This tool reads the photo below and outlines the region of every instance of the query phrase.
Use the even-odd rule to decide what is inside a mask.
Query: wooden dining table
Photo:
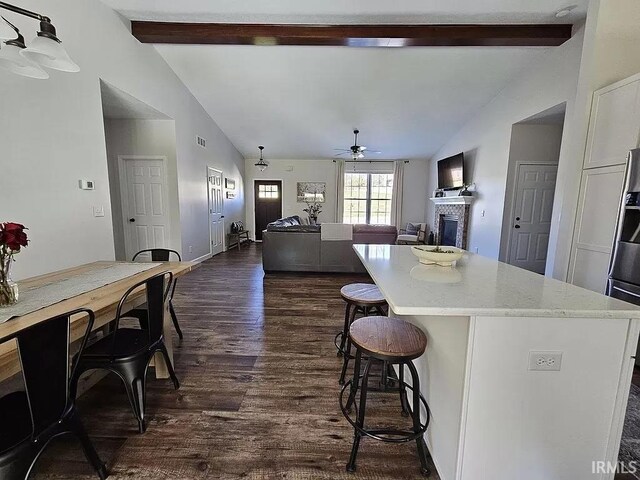
[[[16,333],[51,318],[79,308],[87,308],[94,311],[96,317],[93,327],[94,331],[104,328],[108,323],[114,320],[118,304],[126,291],[136,284],[162,272],[171,271],[176,278],[192,270],[197,265],[192,262],[162,262],[161,264],[141,272],[21,316],[10,319],[0,325],[0,382],[16,375],[21,369],[15,340],[3,341]],[[23,289],[35,288],[71,278],[71,277],[114,265],[119,262],[99,261],[23,280],[19,284]],[[81,339],[85,332],[88,318],[86,314],[72,316],[70,337],[72,344]],[[172,322],[166,307],[164,319],[164,339],[171,361],[173,361]],[[137,307],[146,302],[145,290],[141,287],[132,293],[125,305],[124,312]],[[159,353],[154,360],[156,378],[168,378],[169,374],[163,358]],[[80,392],[85,390],[96,381],[85,378],[83,383],[79,388]]]

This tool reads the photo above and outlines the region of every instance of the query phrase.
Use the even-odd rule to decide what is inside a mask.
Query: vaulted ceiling
[[[245,157],[256,158],[258,144],[265,144],[265,157],[297,159],[331,158],[335,148],[345,148],[352,144],[352,129],[361,129],[361,143],[381,152],[379,158],[428,158],[506,85],[524,72],[548,48],[498,47],[459,47],[376,49],[332,47],[185,45],[156,45],[155,47]],[[430,0],[361,0],[346,2],[339,0],[249,0],[241,2],[230,0],[103,0],[129,19],[137,20],[282,23],[576,23],[584,19],[587,1],[531,0]],[[561,19],[555,18],[555,12],[573,4],[572,13]]]

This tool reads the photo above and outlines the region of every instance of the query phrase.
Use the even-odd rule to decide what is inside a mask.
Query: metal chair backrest
[[[78,309],[43,321],[27,329],[18,332],[2,341],[15,338],[17,342],[22,374],[28,400],[33,429],[32,438],[37,439],[42,432],[58,422],[73,404],[74,399],[70,397],[70,389],[69,380],[75,372],[76,365],[74,364],[72,373],[69,368],[70,328],[70,316],[83,313],[88,316],[87,328],[80,345],[79,354],[85,349],[96,315],[89,309]]]
[[[178,261],[182,261],[181,256],[177,251],[169,249],[157,248],[153,249],[148,249],[142,250],[136,253],[131,261],[136,261],[136,259],[139,255],[150,252],[151,254],[151,262],[165,262],[170,260],[171,254],[174,254],[177,258]],[[176,286],[176,281],[174,281],[171,287],[169,299],[171,301],[173,298]]]
[[[123,313],[124,307],[129,297],[134,291],[143,286],[145,287],[145,291],[148,317],[148,329],[150,345],[155,343],[161,339],[163,335],[165,305],[169,297],[169,292],[173,283],[174,275],[170,272],[162,272],[138,283],[127,290],[119,302],[116,313],[115,324],[111,350],[111,356],[114,356],[115,349],[117,344],[117,335],[119,323],[122,316],[126,316],[126,312]],[[167,279],[166,284],[165,288],[165,279]]]
[[[151,261],[156,262],[161,261],[165,262],[170,260],[171,253],[177,256],[178,261],[181,261],[181,255],[177,251],[169,249],[159,248],[152,249],[148,249],[142,250],[136,253],[131,261],[136,261],[136,258],[142,254],[147,253],[151,253]]]

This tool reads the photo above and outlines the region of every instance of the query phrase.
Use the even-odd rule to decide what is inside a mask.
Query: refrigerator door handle
[[[627,290],[621,288],[617,286],[613,286],[612,289],[637,298],[640,298],[640,294],[634,293]]]

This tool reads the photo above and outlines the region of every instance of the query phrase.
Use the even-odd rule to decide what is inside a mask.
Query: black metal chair
[[[177,251],[169,249],[156,248],[154,249],[147,249],[137,252],[131,260],[135,262],[137,257],[145,253],[151,253],[151,261],[156,262],[162,262],[169,261],[172,253],[177,257],[178,261],[181,261],[181,256]],[[176,286],[177,279],[174,281],[170,291],[169,300],[169,310],[175,329],[181,341],[183,338],[183,334],[179,325],[175,311],[172,302]],[[146,308],[137,308],[129,311],[127,314],[128,317],[133,317],[138,319],[142,328],[148,328],[147,312]]]
[[[78,357],[76,374],[72,379],[72,391],[75,392],[80,374],[88,370],[99,369],[108,370],[116,374],[123,380],[131,406],[137,419],[140,433],[146,430],[145,410],[146,396],[146,377],[149,364],[156,353],[160,352],[164,358],[171,378],[176,390],[180,386],[164,343],[163,328],[163,318],[165,303],[173,281],[173,274],[165,271],[131,287],[120,300],[116,313],[115,324],[113,331],[91,345]],[[148,329],[128,328],[118,328],[121,318],[128,317],[122,311],[129,296],[136,290],[145,285],[148,310]]]
[[[85,347],[94,322],[94,313],[86,309],[79,309],[44,321],[11,336],[3,338],[3,342],[16,338],[26,391],[14,392],[0,398],[0,477],[4,480],[25,480],[31,475],[40,456],[53,439],[66,434],[74,434],[80,441],[85,455],[102,480],[109,476],[106,468],[96,452],[80,420],[70,388],[70,380],[78,369],[75,362],[71,374],[69,373],[70,316],[85,312],[88,316],[88,325],[80,347],[80,354]]]

